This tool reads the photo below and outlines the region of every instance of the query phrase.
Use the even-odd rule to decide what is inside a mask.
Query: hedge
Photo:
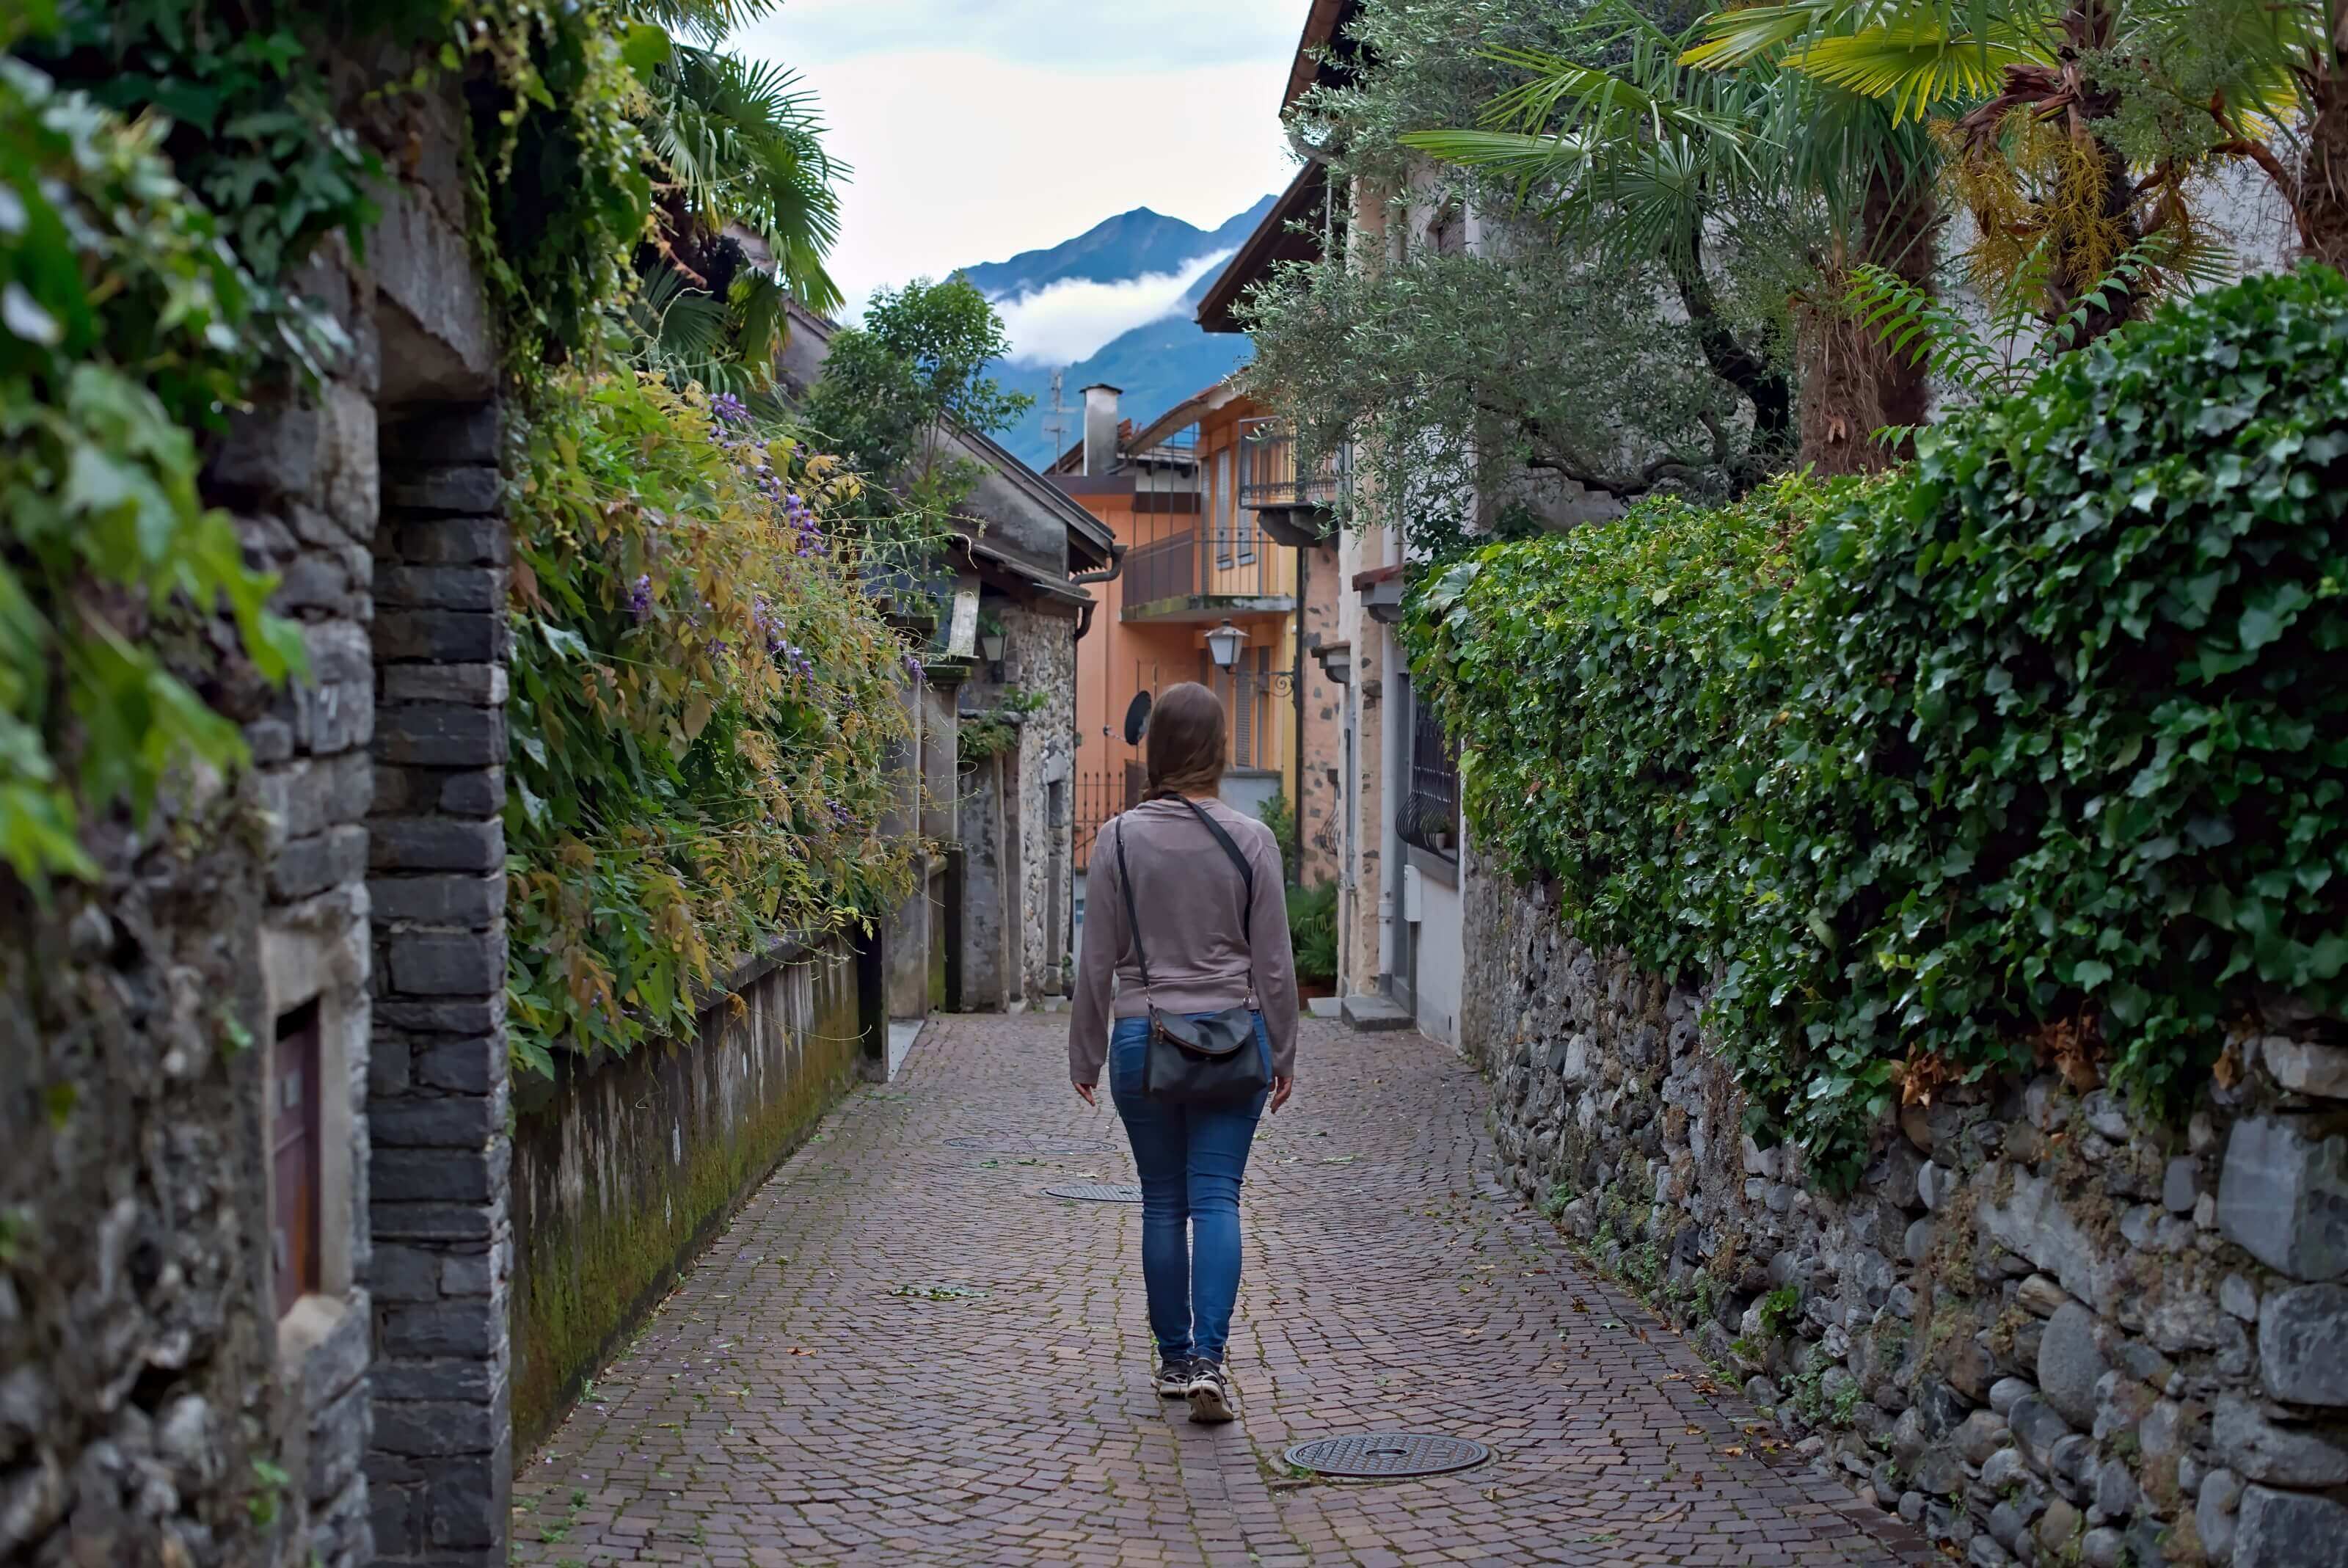
[[[2348,283],[2314,267],[2168,304],[2139,325],[2057,361],[2025,391],[1922,433],[1914,462],[1890,478],[1821,485],[1788,479],[1725,511],[1651,500],[1617,522],[1486,549],[1422,587],[1406,626],[1416,668],[1462,746],[1467,809],[1478,849],[1509,873],[1556,878],[1579,934],[1681,980],[1713,980],[1712,1019],[1748,1092],[1755,1120],[1805,1146],[1818,1168],[1851,1170],[1893,1096],[2055,1058],[2172,1106],[2187,1099],[2267,990],[2336,1014],[2348,1000]]]

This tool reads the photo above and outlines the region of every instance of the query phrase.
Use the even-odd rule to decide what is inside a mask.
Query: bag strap
[[[1250,954],[1248,1005],[1251,1012],[1256,1008],[1252,956],[1251,923],[1254,882],[1252,869],[1226,830],[1189,797],[1176,795],[1208,830],[1241,873],[1244,890],[1242,908],[1242,934]],[[1124,828],[1120,820],[1116,836],[1118,878],[1146,1000],[1151,985],[1124,845]]]
[[[1116,839],[1118,879],[1128,916],[1129,930],[1146,999],[1150,986],[1150,978],[1135,903],[1129,870],[1124,848],[1124,829],[1120,820]]]
[[[1245,889],[1242,908],[1243,934],[1251,948],[1251,919],[1254,882],[1252,869],[1226,830],[1212,818],[1197,801],[1187,796],[1179,796],[1214,838],[1240,872]]]

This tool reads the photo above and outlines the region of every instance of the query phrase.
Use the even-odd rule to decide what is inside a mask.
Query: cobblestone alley
[[[1246,1186],[1247,1271],[1231,1355],[1245,1408],[1238,1425],[1205,1429],[1149,1391],[1136,1207],[1045,1197],[1054,1182],[1134,1179],[1112,1110],[1087,1111],[1067,1092],[1061,1018],[955,1016],[932,1022],[894,1086],[854,1094],[754,1199],[539,1454],[516,1487],[515,1561],[545,1564],[665,1562],[720,1563],[1860,1563],[1919,1560],[1876,1516],[1739,1429],[1753,1414],[1635,1303],[1578,1269],[1548,1224],[1489,1181],[1480,1084],[1456,1056],[1414,1034],[1355,1035],[1308,1021],[1294,1103],[1263,1125]],[[1448,1433],[1491,1445],[1491,1462],[1451,1476],[1378,1484],[1309,1484],[1289,1475],[1282,1449],[1308,1437],[1399,1428]]]

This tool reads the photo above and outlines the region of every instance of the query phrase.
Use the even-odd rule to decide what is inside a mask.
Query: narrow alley
[[[1149,1392],[1136,1205],[1054,1199],[1048,1186],[1133,1180],[1112,1110],[1087,1111],[1066,1092],[1060,1017],[935,1017],[891,1086],[854,1094],[745,1207],[516,1481],[515,1562],[548,1564],[682,1562],[720,1564],[927,1563],[1874,1563],[1921,1559],[1794,1463],[1765,1461],[1750,1409],[1632,1300],[1579,1269],[1548,1224],[1491,1182],[1482,1085],[1451,1052],[1412,1033],[1355,1034],[1308,1022],[1296,1101],[1261,1132],[1245,1193],[1247,1273],[1231,1355],[1244,1405],[1236,1427],[1202,1429]],[[1306,1483],[1282,1462],[1289,1445],[1321,1436],[1402,1429],[1468,1438],[1493,1449],[1490,1462],[1447,1476],[1382,1483]]]

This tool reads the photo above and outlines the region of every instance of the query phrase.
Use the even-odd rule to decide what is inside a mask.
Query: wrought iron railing
[[[1407,844],[1455,861],[1458,851],[1460,795],[1457,748],[1445,735],[1437,713],[1415,691],[1412,702],[1411,755],[1408,789],[1397,811],[1396,832]]]
[[[1299,469],[1299,448],[1291,426],[1278,419],[1262,418],[1241,421],[1241,462],[1238,503],[1244,510],[1334,508],[1349,480],[1349,452],[1343,450]]]

